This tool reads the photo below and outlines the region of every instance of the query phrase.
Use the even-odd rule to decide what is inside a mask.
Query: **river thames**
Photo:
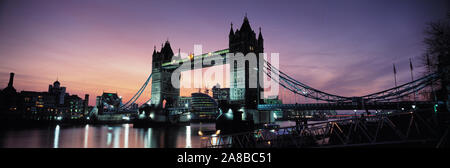
[[[50,126],[45,128],[8,129],[0,131],[0,147],[5,148],[200,148],[202,146],[198,130],[207,131],[215,130],[215,123],[193,123],[188,126],[170,127],[164,128],[160,127],[156,128],[134,128],[132,124],[100,125],[67,126],[61,125]],[[282,127],[291,126],[295,125],[295,122],[286,121],[276,122]]]

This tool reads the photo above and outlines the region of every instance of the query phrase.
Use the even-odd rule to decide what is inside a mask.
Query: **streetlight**
[[[437,110],[438,104],[435,104],[434,107],[434,111],[436,114]]]

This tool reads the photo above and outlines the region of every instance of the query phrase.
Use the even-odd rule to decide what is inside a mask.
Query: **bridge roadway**
[[[416,108],[429,108],[433,107],[435,103],[430,101],[404,101],[400,102],[375,102],[360,104],[350,102],[340,103],[322,103],[300,104],[258,104],[258,110],[270,110],[283,109],[306,110],[367,110],[377,110],[400,109],[402,108],[407,109],[411,109],[414,104]]]
[[[229,49],[224,49],[222,50],[218,50],[218,51],[201,54],[202,55],[192,56],[192,55],[187,58],[185,58],[177,60],[173,60],[170,62],[163,63],[162,66],[165,69],[175,69],[180,67],[179,71],[185,71],[204,68],[220,65],[224,65],[227,64],[226,55],[228,52],[229,54]],[[190,66],[180,66],[186,63],[190,63]]]

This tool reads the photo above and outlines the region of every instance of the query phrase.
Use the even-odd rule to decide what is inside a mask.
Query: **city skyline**
[[[426,1],[366,2],[358,1],[330,2],[302,1],[291,4],[267,2],[263,4],[232,6],[233,2],[208,2],[204,1],[188,2],[109,1],[105,3],[101,1],[32,1],[5,1],[0,7],[0,54],[2,58],[0,65],[0,87],[6,87],[10,71],[16,74],[14,86],[18,91],[27,90],[45,91],[57,78],[70,94],[98,96],[103,92],[117,92],[127,101],[139,88],[151,72],[151,56],[154,46],[158,49],[168,38],[174,51],[193,52],[194,44],[202,44],[205,52],[227,48],[230,23],[233,22],[235,28],[240,27],[246,12],[252,27],[256,32],[260,26],[265,40],[265,49],[267,53],[276,52],[280,53],[280,63],[282,70],[318,89],[344,96],[359,96],[393,87],[392,62],[397,65],[398,84],[409,82],[409,57],[413,60],[414,66],[419,66],[419,58],[424,51],[423,39],[426,23],[444,18],[447,10],[448,2],[444,1],[430,3]],[[150,90],[147,90],[139,103],[150,98]],[[232,12],[216,12],[221,8]],[[91,99],[89,104],[94,105],[95,99]],[[420,71],[415,69],[415,75],[419,75]],[[278,14],[272,11],[283,11]],[[182,90],[182,95],[188,94]],[[216,84],[207,84],[211,87]]]

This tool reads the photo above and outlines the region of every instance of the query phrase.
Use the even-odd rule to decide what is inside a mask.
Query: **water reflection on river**
[[[4,130],[0,131],[0,147],[9,148],[97,148],[197,148],[201,147],[201,143],[200,138],[197,133],[200,129],[205,130],[215,130],[215,123],[208,123],[206,124],[192,124],[188,126],[161,128],[134,128],[132,124],[108,125],[65,126],[61,125],[46,128],[16,129]],[[293,122],[278,122],[282,127],[296,124]]]
[[[0,147],[39,148],[162,148],[166,147],[173,148],[196,148],[200,147],[200,137],[196,134],[200,128],[200,124],[193,124],[186,126],[163,128],[133,128],[133,124],[123,124],[119,125],[100,125],[70,126],[62,126],[58,125],[53,127],[45,128],[22,129],[8,130],[0,132]],[[215,124],[201,124],[202,130],[215,130]]]

